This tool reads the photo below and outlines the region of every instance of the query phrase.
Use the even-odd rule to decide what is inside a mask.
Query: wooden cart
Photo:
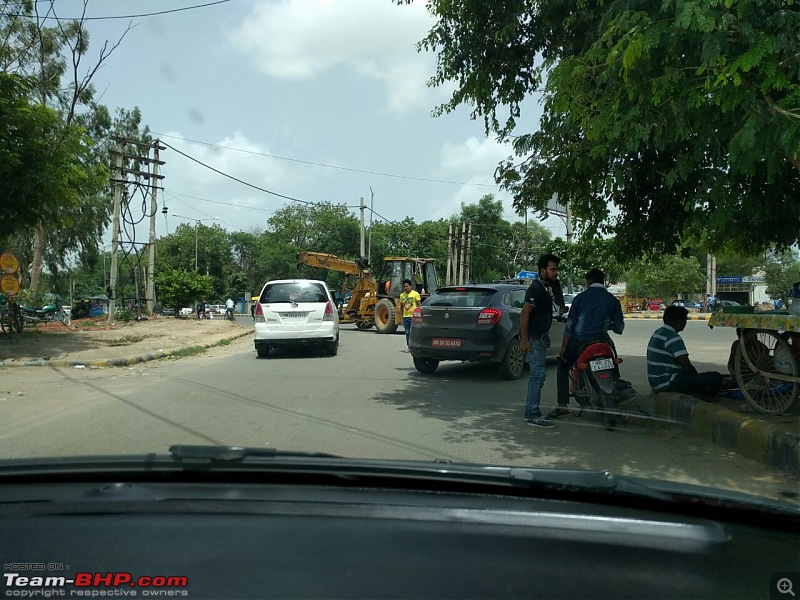
[[[792,409],[800,391],[800,316],[796,315],[773,313],[737,314],[721,312],[713,315],[708,322],[709,326],[734,327],[743,330],[735,357],[735,378],[744,398],[755,410],[764,414],[783,414]]]

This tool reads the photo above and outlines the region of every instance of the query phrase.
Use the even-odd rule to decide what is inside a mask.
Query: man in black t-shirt
[[[530,425],[545,428],[554,428],[552,421],[542,415],[540,409],[541,391],[545,381],[547,349],[550,345],[549,332],[552,324],[554,297],[561,296],[558,278],[560,258],[551,254],[546,254],[541,256],[538,262],[538,278],[528,287],[520,318],[520,347],[523,352],[527,352],[530,366],[530,375],[526,399],[524,419]]]

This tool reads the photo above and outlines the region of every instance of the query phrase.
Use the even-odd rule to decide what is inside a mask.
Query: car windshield
[[[0,358],[0,458],[49,462],[78,457],[166,455],[172,445],[242,446],[366,459],[610,472],[662,485],[697,486],[713,504],[732,492],[791,510],[800,507],[800,10],[797,1],[612,2],[477,0],[3,0],[0,4]],[[563,569],[540,577],[563,577],[572,558],[561,555]],[[20,553],[7,560],[64,560]],[[98,546],[114,546],[110,529]]]

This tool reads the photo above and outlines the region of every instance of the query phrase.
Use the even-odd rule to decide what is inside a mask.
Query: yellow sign
[[[17,272],[19,267],[19,263],[16,256],[8,252],[3,252],[0,256],[0,268],[4,273],[9,274],[13,274]]]
[[[19,292],[19,282],[16,276],[9,274],[5,274],[0,281],[0,288],[4,294],[10,297],[16,296]]]

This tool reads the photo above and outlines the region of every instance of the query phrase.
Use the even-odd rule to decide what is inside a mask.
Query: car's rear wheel
[[[435,359],[418,357],[414,357],[413,361],[416,369],[420,372],[426,374],[431,374],[435,372],[439,364],[439,361]]]
[[[504,356],[502,361],[499,366],[500,373],[505,379],[514,380],[520,378],[524,370],[525,362],[525,354],[520,347],[520,339],[514,338],[509,345]]]
[[[268,358],[270,350],[269,346],[260,345],[262,346],[256,346],[256,350],[259,358]]]
[[[397,329],[395,322],[395,306],[391,300],[387,298],[383,298],[376,304],[374,320],[377,332],[383,334],[389,334],[394,333]]]
[[[331,342],[325,342],[325,350],[328,355],[332,356],[336,356],[338,352],[339,342],[338,337],[335,341]]]

